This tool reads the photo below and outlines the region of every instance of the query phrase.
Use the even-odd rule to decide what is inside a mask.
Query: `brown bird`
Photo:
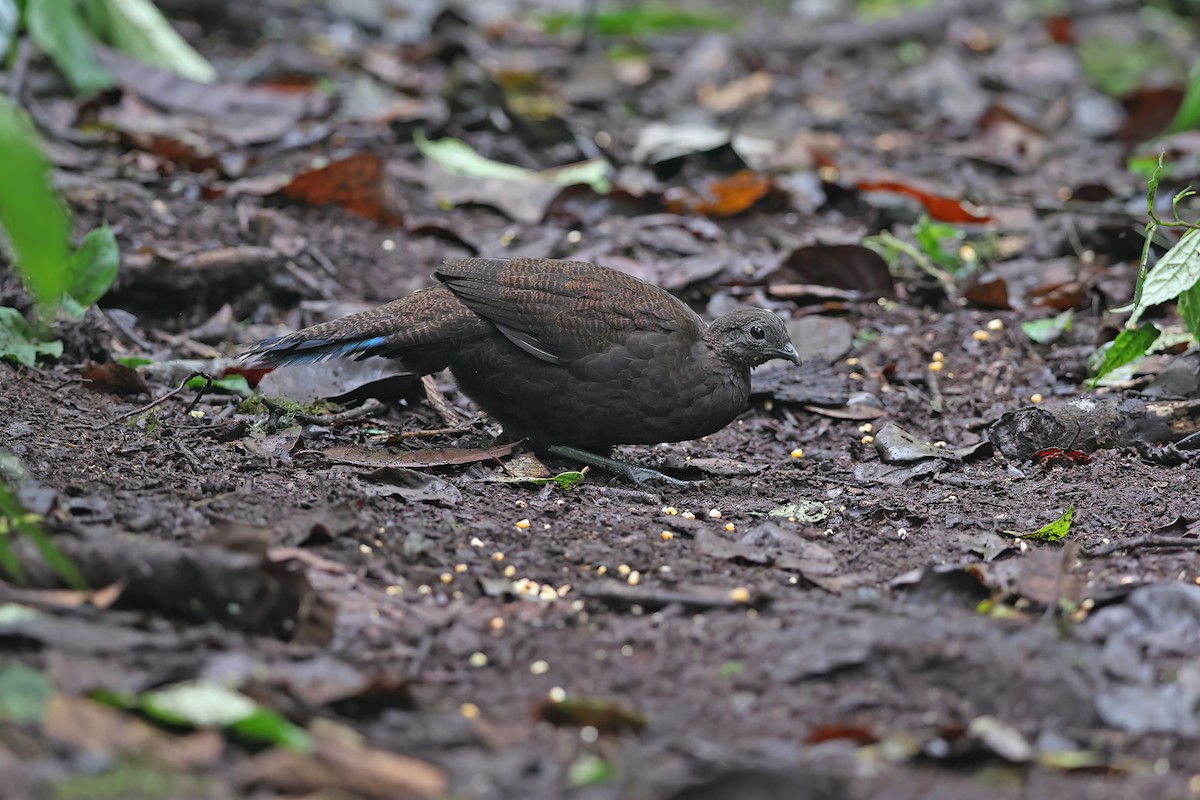
[[[439,284],[376,308],[249,345],[246,353],[258,366],[275,367],[341,356],[396,358],[411,374],[428,375],[449,368],[461,390],[501,424],[506,440],[528,439],[533,448],[617,472],[639,484],[649,480],[682,483],[652,470],[635,467],[598,455],[619,444],[650,444],[699,438],[723,428],[747,407],[751,369],[775,357],[801,363],[779,316],[763,309],[738,309],[708,323],[668,292],[624,273],[588,263],[542,259],[473,258],[449,262],[433,273]]]

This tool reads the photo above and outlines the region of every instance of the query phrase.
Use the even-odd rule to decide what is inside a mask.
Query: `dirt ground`
[[[731,5],[736,30],[685,29],[638,37],[543,33],[531,22],[546,4],[328,3],[208,4],[171,0],[161,6],[231,83],[248,81],[277,93],[268,113],[234,112],[208,95],[192,110],[156,94],[145,72],[119,70],[122,91],[87,104],[66,95],[44,60],[32,57],[21,95],[43,132],[79,234],[105,221],[115,229],[124,261],[115,286],[82,323],[60,322],[65,356],[37,369],[0,363],[0,443],[20,464],[5,477],[101,595],[64,592],[32,552],[21,551],[31,586],[0,585],[0,665],[32,669],[50,689],[38,713],[22,721],[0,707],[0,798],[773,798],[1183,798],[1200,795],[1200,477],[1187,452],[1158,449],[1187,431],[1198,386],[1195,354],[1155,354],[1091,397],[1113,401],[1119,434],[1094,435],[1095,409],[1042,443],[1066,451],[1058,459],[1006,453],[997,436],[1032,437],[1002,414],[1059,407],[1084,394],[1090,354],[1115,334],[1132,293],[1145,220],[1145,177],[1127,168],[1164,126],[1100,90],[1084,68],[1098,42],[1153,42],[1167,54],[1147,86],[1175,85],[1170,56],[1195,52],[1195,23],[1139,4],[1097,2],[1051,18],[1034,3],[948,3],[871,18],[839,3]],[[270,403],[214,389],[173,392],[194,369],[222,378],[241,344],[402,295],[426,284],[438,262],[477,254],[579,258],[628,270],[672,290],[709,316],[747,301],[782,313],[806,364],[762,366],[750,407],[734,424],[700,441],[618,449],[623,459],[703,481],[690,489],[646,490],[594,471],[573,487],[509,480],[542,466],[526,453],[493,450],[495,429],[440,375],[441,409],[412,380],[388,380],[388,363],[324,364],[269,373],[258,388]],[[311,747],[296,749],[210,726],[174,725],[108,701],[199,680],[231,686],[308,732]],[[536,170],[602,157],[613,165],[613,192],[458,176],[421,153],[419,138],[457,137],[487,157]],[[902,254],[889,271],[862,239],[888,232],[908,243],[924,211],[951,222],[944,263],[924,272]],[[268,179],[366,154],[358,172],[278,193]],[[150,394],[84,378],[85,364],[133,357]],[[1200,143],[1177,134],[1163,196],[1198,178]],[[1048,345],[1034,342],[1020,326],[1073,308],[1072,325]],[[1150,436],[1139,404],[1175,409],[1170,436]],[[1056,542],[1030,536],[1071,510],[1070,533]],[[0,304],[26,303],[6,269]],[[367,384],[342,406],[321,402]],[[287,120],[295,96],[309,105]]]

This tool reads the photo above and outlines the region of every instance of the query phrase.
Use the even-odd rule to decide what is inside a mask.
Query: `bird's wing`
[[[678,332],[698,338],[704,325],[697,315],[670,294],[622,272],[586,263],[532,259],[476,259],[452,261],[434,273],[469,309],[492,322],[503,335],[527,353],[553,364],[569,364],[584,357],[603,354],[626,345],[638,331],[662,334]]]

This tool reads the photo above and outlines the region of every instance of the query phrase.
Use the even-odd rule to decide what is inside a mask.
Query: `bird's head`
[[[738,366],[749,369],[776,358],[788,360],[799,365],[801,360],[780,317],[770,311],[754,308],[734,310],[719,317],[710,324],[706,337],[722,356]]]

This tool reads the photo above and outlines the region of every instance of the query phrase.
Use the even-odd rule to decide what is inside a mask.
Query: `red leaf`
[[[278,192],[284,196],[313,206],[336,205],[347,211],[384,224],[403,226],[403,218],[391,193],[382,159],[373,153],[361,153],[330,164],[322,168],[299,174]]]
[[[984,223],[992,221],[992,216],[974,212],[964,206],[964,201],[943,197],[909,185],[891,181],[871,182],[862,180],[855,187],[862,191],[876,191],[902,194],[913,198],[920,202],[932,219],[943,222],[954,223]]]
[[[703,195],[698,195],[688,189],[682,187],[669,190],[664,196],[664,204],[673,213],[679,214],[690,212],[714,216],[730,216],[743,212],[767,195],[774,184],[769,176],[757,174],[748,170],[742,170],[732,175],[710,181],[705,188]]]

